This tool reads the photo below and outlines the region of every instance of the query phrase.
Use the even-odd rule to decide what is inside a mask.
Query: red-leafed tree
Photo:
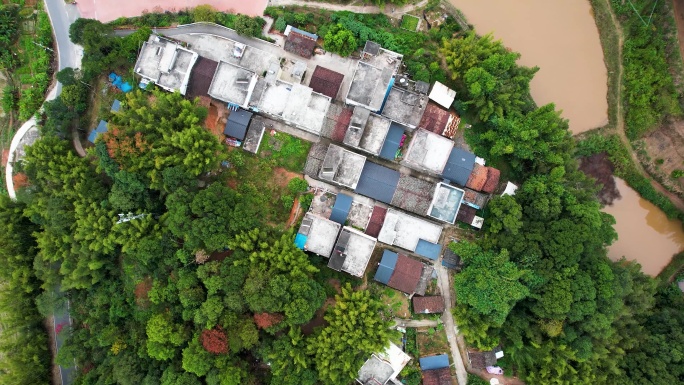
[[[217,326],[210,330],[206,330],[202,331],[200,340],[205,350],[213,354],[223,354],[228,352],[228,339],[226,334],[222,327],[217,325]]]
[[[254,321],[257,326],[261,329],[265,329],[275,325],[279,323],[284,319],[283,315],[275,313],[255,313],[254,316]]]

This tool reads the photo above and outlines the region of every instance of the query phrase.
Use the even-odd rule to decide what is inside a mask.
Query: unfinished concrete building
[[[386,94],[392,82],[392,80],[401,62],[403,56],[397,53],[384,49],[378,44],[371,41],[367,41],[361,58],[354,73],[351,84],[346,97],[346,103],[351,105],[364,107],[373,112],[380,111]]]
[[[303,250],[312,252],[323,257],[329,258],[333,250],[341,225],[337,223],[311,213],[306,213],[303,219],[295,239],[295,245]]]
[[[363,277],[364,273],[376,244],[376,239],[345,225],[341,230],[327,266],[337,271],[343,271],[357,277]]]
[[[162,38],[157,35],[150,35],[148,41],[143,43],[141,50],[135,65],[135,73],[164,89],[170,92],[178,91],[183,95],[185,95],[192,69],[199,56],[197,53],[193,52],[170,40]]]
[[[293,84],[278,80],[272,81],[267,74],[265,81],[258,91],[261,95],[256,105],[260,111],[276,119],[282,120],[288,124],[309,132],[320,135],[326,115],[328,109],[330,105],[331,98],[325,95],[315,92],[309,87],[299,84]]]
[[[404,156],[403,163],[407,166],[422,171],[426,171],[435,174],[441,174],[447,164],[449,157],[454,146],[454,142],[451,140],[442,136],[423,129],[416,130]]]
[[[391,121],[378,115],[372,113],[367,109],[362,107],[356,106],[353,113],[349,126],[345,134],[344,143],[349,146],[354,147],[375,155],[379,155],[382,149],[390,127]]]
[[[366,159],[364,156],[354,153],[334,144],[330,144],[318,175],[319,179],[352,189],[356,188],[365,165]]]
[[[439,241],[442,231],[442,226],[426,220],[413,216],[392,208],[387,211],[382,228],[378,236],[378,241],[391,245],[397,246],[407,250],[412,251],[431,259],[437,259],[441,250],[441,246],[439,246]],[[436,255],[434,249],[438,249]]]
[[[428,99],[427,95],[418,93],[402,87],[392,87],[388,95],[382,110],[382,115],[411,129],[415,129],[419,124],[427,105]]]
[[[209,89],[208,94],[212,97],[227,103],[231,103],[241,107],[247,109],[257,82],[258,77],[255,73],[239,66],[226,62],[220,62],[215,73]]]

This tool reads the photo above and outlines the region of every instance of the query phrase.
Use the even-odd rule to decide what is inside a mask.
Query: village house
[[[440,354],[442,355],[429,356],[420,358],[419,361],[423,376],[423,385],[452,385],[452,379],[449,367],[449,358],[447,354]]]
[[[389,250],[384,250],[382,258],[378,266],[374,279],[379,282],[410,295],[416,294],[420,295],[424,295],[428,282],[431,278],[434,268],[433,266],[409,257],[403,254],[399,254]]]
[[[178,91],[185,96],[192,69],[199,56],[197,53],[193,52],[170,40],[162,38],[157,35],[150,35],[148,41],[144,42],[134,68],[134,72],[143,78],[170,92]]]
[[[372,354],[360,369],[356,381],[362,385],[384,385],[391,381],[395,382],[396,378],[412,358],[399,347],[392,342],[383,352]]]
[[[414,313],[421,314],[425,314],[442,313],[445,309],[445,305],[443,297],[439,296],[414,296],[412,299],[413,309]]]
[[[375,42],[367,41],[353,76],[351,84],[346,97],[346,103],[355,106],[361,106],[373,112],[380,111],[388,91],[392,84],[394,76],[399,68],[403,56],[399,54],[385,49]]]

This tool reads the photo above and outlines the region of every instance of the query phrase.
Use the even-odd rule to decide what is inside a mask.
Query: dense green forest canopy
[[[256,191],[230,187],[220,162],[228,157],[218,140],[201,126],[208,111],[175,93],[135,91],[124,98],[121,112],[111,115],[110,128],[83,159],[74,153],[67,138],[89,90],[75,87],[46,105],[40,140],[29,148],[21,168],[31,182],[15,202],[0,197],[0,253],[2,257],[0,304],[3,320],[2,351],[22,353],[2,356],[0,378],[15,385],[49,382],[47,339],[40,320],[68,297],[74,324],[61,332],[68,336],[57,362],[79,364],[78,384],[212,385],[241,384],[350,384],[364,359],[385,347],[393,336],[381,304],[367,292],[345,284],[338,290],[329,284],[330,271],[293,245],[293,233],[266,221],[263,200]],[[670,384],[684,381],[684,300],[677,288],[644,275],[633,262],[612,263],[606,256],[606,248],[616,237],[613,218],[601,212],[594,183],[579,171],[567,125],[553,105],[536,107],[529,96],[529,82],[536,70],[516,65],[518,56],[490,37],[461,32],[452,21],[425,34],[394,30],[386,16],[336,12],[317,32],[338,40],[340,50],[372,39],[404,54],[408,70],[418,79],[443,81],[456,88],[463,99],[453,107],[473,121],[471,142],[478,155],[487,157],[522,183],[516,196],[494,197],[487,210],[487,225],[475,240],[449,246],[464,259],[463,271],[453,280],[458,303],[453,314],[468,344],[485,350],[502,343],[507,354],[500,363],[530,384]],[[84,46],[86,54],[82,72],[64,71],[58,75],[66,87],[90,81],[103,71],[131,65],[137,47],[150,33],[148,28],[122,39],[112,37],[108,26],[82,18],[72,26],[71,38]],[[274,17],[315,23],[315,16],[271,9]],[[325,313],[321,327],[304,331],[317,312]],[[134,214],[135,219],[120,223],[118,214]],[[244,162],[232,162],[234,168],[244,167]]]

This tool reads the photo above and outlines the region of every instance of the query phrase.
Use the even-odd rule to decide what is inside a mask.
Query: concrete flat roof
[[[223,61],[245,68],[260,75],[269,68],[269,63],[275,61],[279,60],[278,56],[266,51],[261,50],[245,44],[240,58],[234,55],[236,43],[242,46],[244,45],[230,39],[208,34],[183,34],[174,36],[175,39],[186,42],[192,47],[192,50],[207,58],[218,62]]]
[[[390,342],[390,346],[382,352],[374,354],[366,362],[359,371],[357,379],[358,382],[365,385],[368,384],[377,385],[373,380],[379,381],[383,384],[387,383],[390,379],[395,379],[412,358],[395,344]],[[388,365],[391,369],[391,374],[388,368]]]
[[[454,145],[454,141],[440,135],[421,129],[415,131],[404,156],[403,163],[410,167],[415,168],[421,171],[427,171],[437,174],[441,174],[446,165]]]
[[[153,82],[160,87],[171,92],[178,91],[182,94],[185,95],[192,68],[199,56],[198,54],[182,47],[178,44],[169,40],[162,38],[156,35],[151,35],[147,42],[143,43],[142,47],[135,66],[135,73]]]
[[[337,223],[313,214],[307,213],[302,221],[299,232],[307,237],[305,245],[305,250],[309,251],[327,258],[330,257],[338,235],[341,225]]]
[[[295,126],[301,129],[320,135],[326,115],[331,99],[327,96],[315,92],[309,87],[299,84],[292,84],[277,80],[272,84],[267,84],[258,103],[258,108],[264,112],[278,118],[282,119],[287,123]]]
[[[382,111],[382,115],[392,120],[400,123],[410,128],[416,128],[419,124],[427,106],[428,96],[414,92],[398,87],[393,87],[390,91]]]
[[[463,190],[444,183],[438,183],[436,187],[433,199],[427,211],[427,215],[442,221],[454,224],[461,204],[463,200],[464,192]]]
[[[355,106],[352,118],[350,125],[345,135],[344,144],[361,149],[374,155],[379,155],[390,127],[391,121],[379,115],[374,114],[363,107]]]
[[[379,68],[359,60],[349,89],[347,93],[346,100],[348,104],[356,105],[365,107],[374,112],[380,110],[386,93],[396,69],[391,67]]]
[[[339,271],[344,271],[356,277],[362,277],[375,247],[377,240],[350,227],[344,226],[341,231],[328,266]]]
[[[238,104],[244,108],[248,108],[250,99],[257,82],[257,75],[253,72],[246,69],[227,62],[220,62],[218,66],[208,92],[210,96],[225,102]]]
[[[320,170],[318,177],[322,180],[335,183],[347,187],[351,189],[355,189],[357,185],[367,159],[364,156],[354,153],[334,144],[330,144],[327,151]]]
[[[442,226],[434,223],[402,212],[391,208],[387,212],[382,228],[378,237],[378,241],[388,244],[397,246],[414,252],[420,239],[433,243],[438,243],[442,230]]]

